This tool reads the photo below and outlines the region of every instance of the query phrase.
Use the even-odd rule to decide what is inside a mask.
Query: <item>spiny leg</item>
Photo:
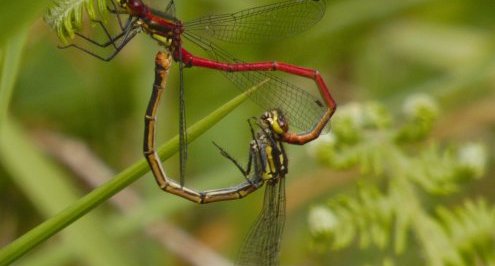
[[[250,129],[250,133],[251,133],[252,140],[255,140],[256,138],[254,128],[252,124],[253,122],[256,123],[257,123],[257,118],[255,117],[250,117],[247,121],[249,125]]]
[[[128,14],[126,10],[119,9],[117,6],[117,5],[114,0],[111,0],[110,2],[112,6],[112,8],[111,9],[108,5],[107,8],[110,13],[117,15],[117,20],[121,30],[124,31],[124,27],[120,15],[124,14]],[[129,16],[128,21],[130,18]]]
[[[126,26],[125,30],[120,33],[112,38],[109,34],[107,35],[110,39],[105,43],[99,43],[81,34],[75,33],[79,36],[85,40],[97,46],[104,48],[109,46],[113,44],[114,50],[109,56],[105,57],[99,55],[87,49],[75,44],[71,44],[64,46],[59,46],[59,48],[64,49],[71,47],[73,47],[86,53],[101,60],[105,61],[109,61],[114,58],[131,39],[135,37],[135,36],[139,30],[139,27],[135,25],[136,20],[129,18],[127,22],[126,21]],[[100,21],[100,25],[104,28],[106,33],[109,33],[101,22]],[[121,43],[117,45],[115,43],[122,38]]]
[[[103,61],[109,61],[113,59],[123,48],[127,43],[135,37],[138,31],[137,29],[126,33],[121,43],[116,47],[114,52],[112,52],[109,56],[105,57],[99,55],[87,49],[86,49],[74,44],[71,44],[67,46],[60,48],[66,48],[73,47],[86,53],[90,55]]]
[[[250,149],[248,162],[246,168],[247,169],[242,168],[242,167],[234,157],[232,156],[216,143],[214,142],[212,142],[219,150],[222,156],[223,156],[229,160],[240,170],[247,182],[252,182],[252,180],[250,180],[248,176],[251,170],[251,166],[253,158],[253,153],[251,149]]]
[[[263,149],[263,145],[259,142],[258,138],[255,133],[253,124],[251,123],[254,123],[260,127],[261,129],[261,127],[258,123],[257,119],[253,117],[251,117],[248,121],[249,126],[252,137],[252,142],[256,143],[255,144],[251,149],[252,151],[257,153],[258,158],[261,158],[260,163],[261,161],[261,169],[265,169],[266,155],[264,151],[261,149]]]
[[[175,16],[175,5],[174,0],[170,0],[166,7],[165,12],[171,15]]]
[[[124,26],[119,21],[119,25],[121,29],[121,32],[116,35],[112,37],[110,33],[102,21],[98,20],[92,20],[92,22],[94,22],[98,24],[108,39],[106,42],[101,43],[84,35],[77,32],[75,34],[81,38],[87,41],[96,46],[104,48],[110,46],[108,45],[113,45],[116,49],[116,45],[115,42],[119,40],[122,37],[132,28],[131,25],[132,24],[136,22],[131,19],[133,18],[129,16]],[[63,46],[61,47],[58,48],[67,48]]]
[[[124,31],[121,32],[115,36],[111,36],[108,30],[101,21],[97,20],[92,21],[98,24],[99,24],[108,39],[106,42],[100,43],[82,34],[76,32],[75,34],[79,37],[87,41],[96,46],[104,48],[108,47],[109,45],[113,45],[115,49],[117,47],[115,43],[115,42],[125,35],[127,33]],[[64,47],[58,47],[61,48],[66,48]]]

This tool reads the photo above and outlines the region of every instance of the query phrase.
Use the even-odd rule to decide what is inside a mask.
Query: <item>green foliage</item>
[[[373,244],[381,248],[385,247],[389,241],[388,231],[392,223],[393,206],[389,199],[384,196],[377,188],[372,186],[368,189],[366,189],[362,185],[355,197],[341,195],[331,201],[329,205],[330,211],[322,206],[314,207],[311,212],[310,222],[313,235],[318,238],[322,245],[326,243],[324,241],[328,234],[332,234],[333,240],[332,247],[337,248],[342,248],[347,246],[353,242],[356,235],[359,235],[359,243],[362,248],[368,247]],[[331,233],[339,231],[337,235]],[[325,245],[319,247],[325,249]],[[363,221],[373,221],[368,223]],[[371,227],[366,226],[371,225]]]
[[[53,6],[49,9],[44,18],[47,23],[56,31],[57,35],[63,43],[67,43],[69,38],[70,39],[74,37],[74,33],[78,31],[82,26],[84,13],[86,13],[91,20],[102,19],[107,13],[106,0],[55,0]]]
[[[398,204],[391,195],[391,156],[385,152],[392,149],[368,140],[386,139],[383,143],[397,148],[410,164],[433,157],[455,175],[443,175],[431,164],[406,180],[420,203],[421,210],[434,222],[422,218],[438,245],[440,239],[460,242],[446,245],[454,250],[457,258],[469,262],[475,248],[481,254],[490,253],[489,239],[465,242],[466,255],[455,250],[478,229],[482,238],[488,236],[489,219],[472,218],[493,209],[493,181],[487,178],[471,182],[468,191],[461,185],[484,170],[493,177],[493,158],[486,168],[476,156],[484,145],[457,145],[459,139],[481,141],[493,151],[495,111],[494,79],[495,75],[493,1],[485,0],[373,0],[329,0],[327,12],[322,21],[309,31],[279,43],[261,46],[252,45],[224,47],[239,58],[249,60],[279,60],[320,70],[339,106],[336,116],[337,121],[348,101],[379,100],[381,104],[369,103],[356,105],[362,116],[360,122],[344,121],[358,130],[345,134],[345,128],[336,128],[341,138],[325,136],[330,141],[339,143],[339,154],[313,150],[321,155],[319,159],[351,171],[339,174],[325,166],[316,167],[298,147],[288,146],[291,172],[287,181],[288,196],[287,229],[283,238],[282,265],[425,265],[424,242],[417,241],[417,230],[398,230],[397,217],[391,215]],[[11,151],[0,162],[0,246],[13,240],[73,202],[59,195],[68,193],[77,199],[91,190],[78,174],[64,167],[62,176],[43,172],[27,152],[41,149],[37,144],[21,150],[16,140],[39,143],[44,140],[37,133],[41,131],[76,139],[92,151],[94,157],[112,169],[125,169],[142,157],[142,120],[153,76],[153,57],[159,47],[143,34],[137,37],[110,63],[103,63],[74,49],[58,50],[53,30],[39,20],[53,0],[17,0],[3,2],[0,11],[0,57],[3,63],[1,83],[13,85],[12,90],[1,91],[0,108],[3,114],[9,105],[9,118],[16,125],[12,139],[1,140]],[[201,207],[161,192],[155,185],[152,176],[147,176],[129,187],[141,196],[142,201],[127,215],[105,204],[20,259],[15,265],[116,265],[115,255],[133,265],[172,265],[189,263],[191,257],[202,256],[201,252],[186,252],[186,256],[160,245],[144,232],[160,221],[170,221],[195,238],[206,242],[219,254],[232,259],[259,208],[260,195],[234,202]],[[348,248],[343,252],[328,252],[321,264],[313,263],[305,248],[307,235],[301,228],[306,208],[336,191],[346,195],[333,202],[333,207],[348,201],[356,212],[374,208],[375,213],[362,213],[367,220],[376,220],[373,230],[383,235],[360,239],[367,230],[365,226],[355,227],[349,244],[369,246],[362,250]],[[188,182],[198,188],[223,187],[238,181],[239,175],[212,149],[211,140],[221,140],[241,160],[246,151],[249,134],[244,120],[261,112],[248,101],[189,147]],[[193,123],[237,93],[230,82],[212,71],[187,69],[186,74],[186,96],[189,122]],[[179,18],[187,20],[211,14],[234,12],[255,5],[274,2],[279,0],[247,1],[210,0],[206,1],[176,1]],[[443,107],[431,124],[425,116],[423,123],[397,116],[402,98],[419,92],[433,94]],[[178,75],[174,66],[160,115],[158,144],[177,133],[177,101]],[[103,33],[99,27],[91,27],[85,6],[81,11],[81,33],[99,41]],[[3,45],[21,30],[26,30],[26,48],[18,55]],[[339,217],[322,205],[320,226],[336,225]],[[448,222],[458,234],[454,239],[439,212],[434,209],[446,209],[457,223]],[[463,199],[466,194],[453,194],[455,190],[486,198],[486,205]],[[177,161],[172,157],[164,167],[171,176],[177,176]],[[58,177],[72,186],[71,192],[63,190],[50,180]],[[360,170],[365,179],[356,190],[353,177]],[[333,246],[327,235],[321,234],[321,249]],[[167,5],[165,0],[145,0],[154,7]],[[41,152],[43,162],[58,165],[51,156]],[[410,228],[407,217],[401,217],[401,228]],[[395,239],[403,243],[402,252],[391,251],[397,245]],[[472,202],[474,213],[465,211],[467,202]],[[348,216],[352,224],[359,223],[359,216]],[[102,223],[83,225],[94,217]],[[121,29],[108,25],[112,35]],[[113,22],[113,15],[97,18]],[[104,53],[81,40],[92,51]],[[446,250],[440,250],[439,259],[445,258]],[[459,171],[447,166],[452,160]],[[185,44],[187,49],[196,52],[193,45]],[[165,237],[178,244],[170,233]],[[428,126],[433,126],[434,132],[429,136]],[[407,209],[415,202],[400,205]],[[436,178],[431,181],[421,171]],[[12,165],[19,166],[18,171],[11,171]],[[304,86],[297,78],[290,81]],[[98,4],[93,4],[98,16]]]
[[[457,207],[455,210],[451,211],[444,207],[437,208],[437,214],[442,225],[444,232],[452,246],[462,257],[465,265],[474,265],[477,263],[482,263],[485,265],[492,265],[495,261],[495,256],[494,252],[495,248],[494,226],[495,222],[495,208],[491,206],[484,200],[480,200],[474,201],[466,201],[462,207]]]
[[[346,169],[359,168],[362,176],[367,181],[362,181],[355,194],[344,194],[333,199],[325,206],[314,207],[309,218],[310,227],[314,237],[314,247],[321,252],[329,248],[340,249],[357,242],[362,250],[373,246],[384,250],[392,245],[395,254],[402,254],[413,239],[418,243],[428,265],[471,265],[475,262],[481,262],[485,265],[495,262],[495,238],[493,234],[495,230],[495,208],[482,200],[475,202],[466,199],[464,206],[450,212],[446,206],[438,205],[436,214],[429,211],[429,207],[423,200],[425,194],[441,196],[459,192],[467,181],[479,178],[484,174],[487,157],[484,145],[477,143],[471,143],[454,147],[443,147],[429,138],[439,112],[438,107],[433,99],[425,95],[414,95],[409,98],[404,105],[400,123],[391,123],[391,114],[382,106],[376,103],[361,104],[351,104],[341,107],[334,120],[333,133],[326,139],[322,139],[313,144],[311,151],[321,163],[336,169]],[[409,240],[411,234],[414,238]]]
[[[68,198],[62,203],[74,201],[74,203],[30,231],[0,250],[0,265],[11,263],[38,245],[77,220],[141,177],[150,170],[145,160],[141,159],[118,174],[111,180],[85,196],[78,199],[71,198],[70,191],[74,189],[67,184],[60,184],[61,180],[56,179],[50,187],[57,187],[56,191],[60,193],[66,192],[69,196],[58,196],[52,199]],[[35,158],[26,160],[34,164],[38,170],[48,176],[60,176],[50,163],[44,162],[42,158],[29,147],[25,147],[27,142],[22,137],[16,138],[22,134],[11,127],[0,125],[1,132],[0,139],[0,161],[6,162],[12,172],[16,172],[17,176],[23,176],[27,181],[32,175],[30,169],[24,167],[24,161],[14,159],[22,156]],[[187,129],[188,143],[193,141],[213,126],[247,99],[259,86],[254,86],[217,109],[204,118]],[[177,136],[156,150],[162,160],[169,158],[179,150],[179,137]],[[38,187],[35,183],[25,181],[30,188],[32,194],[37,193],[36,189],[31,186]],[[98,257],[104,259],[103,255]]]
[[[49,2],[49,0],[40,0],[36,1],[26,0],[18,0],[14,1],[2,1],[2,7],[0,10],[0,45],[5,44],[6,40],[11,38],[11,37],[19,32],[24,30],[37,19],[39,18],[39,13],[43,11]]]

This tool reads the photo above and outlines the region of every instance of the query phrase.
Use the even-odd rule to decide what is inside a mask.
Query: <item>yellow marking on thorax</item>
[[[164,36],[153,33],[151,35],[153,39],[157,40],[161,46],[162,45],[166,47],[166,48],[170,47],[172,43],[172,39],[170,38],[164,37]]]
[[[285,159],[283,155],[281,153],[279,157],[279,159],[282,166],[284,163],[284,159]]]
[[[274,173],[273,169],[275,169],[275,165],[272,153],[273,150],[271,146],[267,146],[265,149],[265,153],[267,156],[267,163],[262,177],[264,180],[268,180],[274,178],[273,171]]]
[[[274,115],[273,119],[273,123],[271,125],[274,132],[278,134],[283,134],[284,132],[284,131],[280,126],[279,122],[278,121],[278,115],[275,111],[273,114]]]

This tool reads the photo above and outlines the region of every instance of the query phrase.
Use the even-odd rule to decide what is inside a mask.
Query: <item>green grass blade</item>
[[[27,35],[27,31],[24,30],[8,41],[5,46],[4,53],[4,58],[2,63],[0,81],[0,123],[6,121],[8,111],[9,103],[11,99],[15,83],[19,70],[19,68],[22,52]]]
[[[35,247],[102,203],[109,198],[135,181],[149,171],[146,161],[142,159],[126,169],[109,181],[78,200],[56,215],[49,219],[0,250],[0,265],[11,263],[27,252]],[[240,95],[228,102],[188,129],[188,140],[192,141],[205,132],[243,102],[256,87]],[[163,160],[171,156],[179,150],[179,145],[178,136],[171,140],[159,148],[159,154]]]
[[[65,174],[41,154],[37,152],[35,147],[30,144],[29,138],[20,127],[8,117],[8,108],[18,73],[27,32],[23,31],[6,43],[0,84],[0,159],[2,166],[12,177],[13,182],[22,190],[44,216],[49,217],[55,214],[65,207],[67,202],[77,201],[79,195],[76,188],[69,182],[70,177]],[[118,265],[130,265],[126,262],[131,258],[125,258],[125,252],[116,248],[111,248],[112,242],[99,228],[104,228],[105,224],[97,215],[93,215],[63,233],[62,240],[77,254],[81,254],[81,259],[88,265],[103,265],[107,264]],[[0,265],[4,265],[10,261],[1,261]],[[21,250],[17,249],[15,253],[20,254]]]
[[[13,179],[14,183],[22,190],[44,216],[49,217],[57,213],[67,206],[67,202],[76,202],[80,195],[76,187],[70,182],[71,177],[66,175],[61,169],[46,158],[30,143],[29,138],[17,124],[10,120],[1,127],[0,144],[0,159],[2,164]],[[117,240],[104,231],[106,224],[99,212],[94,214],[72,226],[62,233],[61,238],[64,244],[69,246],[84,264],[91,265],[132,265],[132,259],[126,256],[126,252],[113,244]],[[0,258],[0,265],[8,264],[29,250],[25,248],[36,243],[36,237],[25,238],[25,246],[22,245],[4,248],[0,253],[6,252],[9,256]],[[53,232],[54,228],[46,227],[45,234]]]

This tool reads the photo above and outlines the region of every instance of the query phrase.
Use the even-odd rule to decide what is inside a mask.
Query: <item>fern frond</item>
[[[393,214],[392,205],[385,196],[381,194],[377,188],[373,186],[360,186],[357,197],[347,196],[341,196],[334,200],[330,201],[328,208],[321,207],[313,209],[310,215],[310,227],[313,234],[319,241],[328,241],[333,242],[332,247],[338,249],[348,246],[354,238],[359,237],[359,243],[361,247],[367,247],[374,245],[382,249],[386,247],[389,242],[389,229],[392,223]]]
[[[449,194],[458,191],[461,184],[482,176],[485,171],[487,157],[485,149],[483,145],[478,143],[471,143],[460,147],[457,151],[449,150],[442,152],[434,145],[422,152],[419,156],[419,160],[415,161],[413,169],[418,169],[409,176],[425,190],[432,194]]]
[[[487,265],[495,265],[495,236],[494,232],[495,218],[495,208],[489,206],[485,201],[480,199],[475,202],[471,201],[465,202],[463,207],[456,208],[455,210],[451,211],[443,207],[437,208],[437,213],[448,238],[453,245],[462,256],[464,260],[465,265],[474,265],[478,264]]]
[[[322,136],[308,145],[311,153],[315,157],[322,163],[336,169],[347,169],[359,165],[360,169],[363,174],[369,174],[380,175],[383,171],[383,153],[387,153],[387,148],[383,145],[389,134],[387,130],[390,126],[391,122],[391,118],[390,114],[383,105],[375,102],[369,102],[363,105],[356,103],[352,103],[342,106],[332,119],[332,131],[327,135]],[[369,141],[369,133],[376,137],[373,141]]]
[[[403,111],[406,117],[406,123],[397,131],[396,140],[399,142],[413,142],[425,139],[430,133],[437,118],[439,113],[439,109],[436,102],[430,96],[423,94],[409,96],[403,106]]]
[[[68,40],[73,38],[75,33],[81,28],[84,14],[85,12],[90,20],[102,19],[107,13],[106,0],[54,0],[54,6],[49,9],[44,17],[44,19],[56,32],[60,40],[64,43],[68,43]]]
[[[311,147],[311,153],[328,166],[335,169],[358,168],[362,176],[371,181],[366,187],[361,186],[357,195],[344,195],[330,201],[329,205],[318,208],[310,214],[309,221],[316,250],[324,248],[342,248],[358,242],[363,249],[374,246],[383,250],[392,243],[395,254],[400,255],[410,250],[406,247],[413,239],[419,248],[425,263],[432,266],[443,265],[461,266],[474,265],[495,265],[495,237],[493,233],[495,229],[495,208],[489,207],[484,202],[467,203],[464,208],[452,212],[444,208],[439,208],[437,217],[425,206],[423,198],[425,194],[446,195],[460,190],[464,182],[479,178],[485,174],[488,156],[486,146],[480,143],[470,143],[446,149],[428,137],[434,125],[439,112],[436,102],[424,95],[412,97],[405,105],[406,119],[401,118],[391,122],[392,114],[377,104],[353,105],[341,108],[335,116],[332,134],[327,138],[320,138]],[[379,180],[380,186],[370,183]],[[378,189],[385,184],[388,190]]]

